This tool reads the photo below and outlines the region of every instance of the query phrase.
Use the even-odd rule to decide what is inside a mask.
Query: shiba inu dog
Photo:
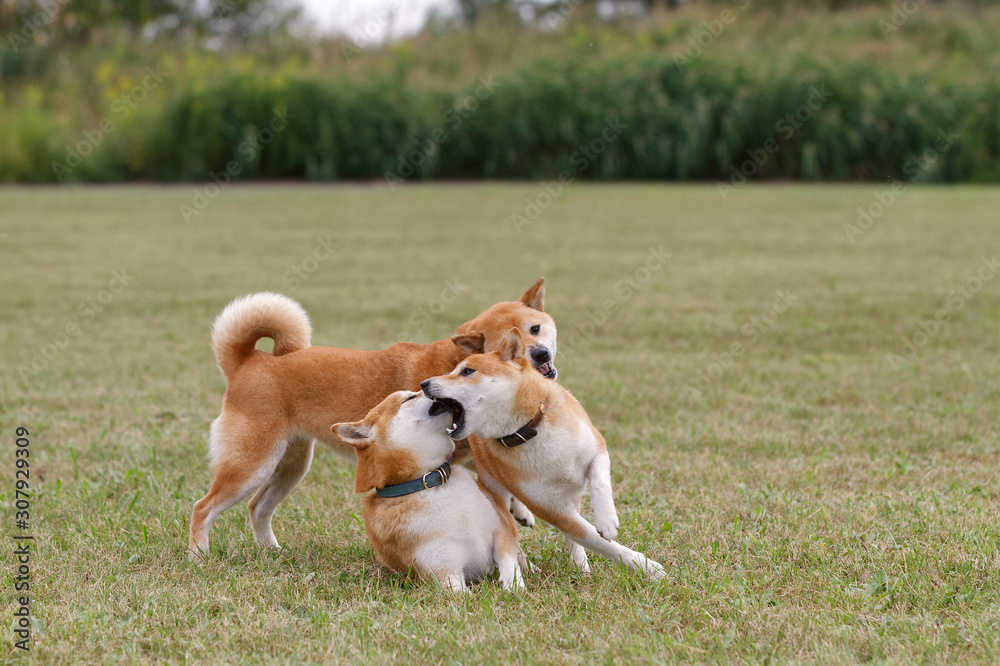
[[[469,437],[480,481],[506,503],[512,494],[537,515],[560,530],[567,539],[572,560],[583,573],[590,572],[585,548],[640,572],[656,582],[666,576],[662,565],[616,542],[619,526],[610,480],[610,461],[604,439],[577,400],[558,383],[545,381],[526,356],[526,346],[519,328],[510,328],[497,352],[468,356],[448,374],[420,382],[426,396],[437,402],[434,409],[450,411],[453,421],[448,433],[454,439]],[[594,524],[587,522],[580,514],[581,497],[589,481]]]
[[[544,278],[540,278],[518,301],[496,303],[478,317],[462,326],[457,336],[429,344],[400,342],[378,352],[310,346],[311,326],[303,307],[285,296],[264,292],[233,300],[214,321],[211,343],[219,366],[228,383],[221,414],[211,425],[209,454],[214,476],[207,494],[195,503],[190,524],[189,551],[192,558],[208,551],[211,524],[222,512],[248,497],[251,524],[256,540],[264,546],[279,547],[271,526],[274,511],[306,474],[312,461],[314,440],[324,441],[341,454],[354,459],[354,450],[333,436],[329,424],[361,419],[388,395],[399,390],[417,390],[421,380],[448,372],[468,354],[494,350],[512,326],[518,327],[537,353],[536,374],[555,377],[556,329],[552,318],[544,312]],[[274,340],[272,353],[255,349],[258,339],[268,337]],[[512,508],[520,521],[531,523],[530,513],[516,503]],[[461,443],[455,459],[470,458],[468,444]]]
[[[557,379],[558,374],[555,364],[557,349],[557,333],[555,324],[551,317],[544,315],[544,278],[540,278],[516,303],[500,303],[490,308],[474,319],[460,326],[457,332],[459,336],[464,335],[480,334],[484,336],[483,347],[488,353],[500,348],[511,328],[518,328],[527,344],[526,352],[532,366],[543,376],[549,379]],[[481,353],[472,350],[470,346],[470,353]]]
[[[423,578],[435,578],[446,590],[465,591],[467,582],[477,581],[497,569],[504,589],[525,587],[520,568],[517,526],[506,506],[461,467],[452,467],[449,462],[456,446],[445,431],[451,423],[451,411],[438,407],[420,392],[398,391],[388,396],[359,422],[333,424],[332,434],[357,452],[356,493],[378,489],[362,498],[364,524],[380,561],[397,573],[413,571]]]

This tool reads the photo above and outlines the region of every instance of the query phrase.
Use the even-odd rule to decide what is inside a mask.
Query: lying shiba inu
[[[612,495],[609,458],[604,440],[577,400],[558,383],[545,381],[525,357],[525,344],[519,329],[511,328],[497,352],[468,356],[446,375],[422,381],[421,387],[427,396],[438,403],[434,409],[451,411],[453,422],[448,434],[454,439],[469,437],[480,481],[504,501],[513,495],[533,512],[563,532],[570,547],[571,559],[584,574],[590,571],[585,548],[645,574],[652,580],[660,580],[666,575],[662,565],[616,542],[619,522]],[[581,496],[589,480],[595,524],[588,523],[580,514]]]
[[[362,499],[364,524],[380,561],[394,571],[404,573],[413,570],[422,578],[436,578],[445,589],[464,592],[467,582],[477,581],[497,568],[504,589],[524,587],[520,566],[517,527],[508,509],[463,468],[449,465],[455,446],[445,430],[451,423],[450,409],[431,409],[435,404],[419,392],[399,391],[388,396],[359,422],[333,424],[332,434],[357,452],[356,493],[378,489]]]
[[[305,311],[292,299],[273,293],[256,293],[231,302],[215,320],[211,342],[219,366],[228,383],[220,416],[212,424],[210,434],[210,461],[215,474],[209,492],[194,504],[190,526],[189,553],[194,558],[208,551],[210,526],[221,513],[253,494],[248,506],[255,539],[263,546],[279,547],[270,525],[274,511],[306,474],[312,461],[314,439],[319,439],[353,460],[355,451],[332,435],[329,424],[361,419],[388,395],[399,390],[417,390],[420,380],[447,372],[469,354],[495,349],[511,326],[520,328],[534,349],[536,374],[555,377],[556,329],[552,318],[544,312],[544,278],[540,278],[518,301],[497,303],[462,328],[459,335],[430,344],[399,343],[378,352],[310,346],[311,328]],[[275,343],[271,353],[255,349],[257,340],[270,336]],[[512,508],[522,522],[531,522],[527,511],[516,505]],[[467,444],[456,455],[468,454]]]

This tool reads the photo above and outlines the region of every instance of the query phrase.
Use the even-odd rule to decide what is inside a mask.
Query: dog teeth
[[[450,435],[454,433],[457,428],[457,424],[454,424],[448,428],[446,433]]]

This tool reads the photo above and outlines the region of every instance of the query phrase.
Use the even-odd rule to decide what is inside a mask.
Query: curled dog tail
[[[274,340],[273,355],[278,356],[305,348],[310,346],[311,328],[307,314],[299,304],[286,296],[269,292],[260,292],[236,299],[229,304],[215,320],[212,330],[212,346],[219,368],[228,381],[238,367],[251,355],[259,338],[269,337]]]

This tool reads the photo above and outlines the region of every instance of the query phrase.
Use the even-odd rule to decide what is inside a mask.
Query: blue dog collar
[[[447,482],[451,474],[450,462],[452,457],[450,455],[448,460],[439,467],[425,474],[421,478],[376,489],[377,496],[388,498],[398,497],[439,486]]]

